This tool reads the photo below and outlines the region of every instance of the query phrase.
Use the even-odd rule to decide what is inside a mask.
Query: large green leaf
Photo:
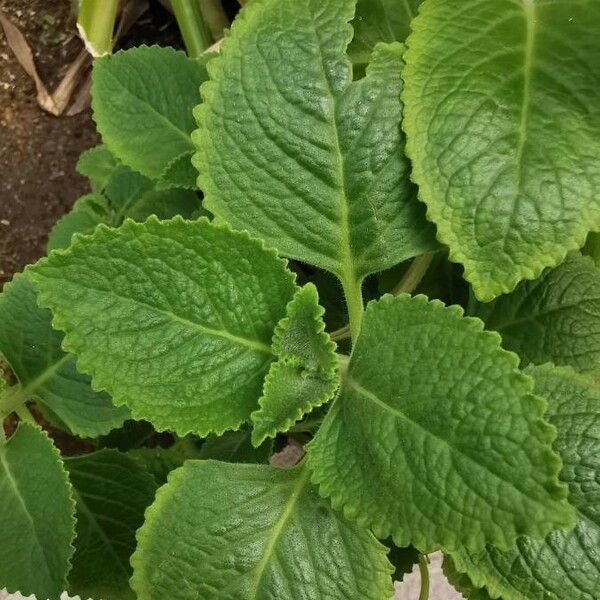
[[[21,592],[25,595],[35,594],[39,600],[51,599],[57,600],[66,586],[66,578],[73,550],[72,543],[75,533],[74,507],[69,482],[58,453],[47,436],[39,428],[22,422],[16,432],[6,443],[0,442],[0,530],[2,538],[0,545],[0,589],[7,588],[9,592]]]
[[[369,62],[372,51],[379,42],[392,42],[396,41],[403,42],[410,32],[410,24],[415,15],[422,0],[358,0],[356,6],[356,14],[353,22],[354,30],[354,36],[348,50],[350,56],[354,64],[364,64]]]
[[[267,437],[275,437],[278,431],[286,431],[298,420],[313,409],[322,405],[331,399],[339,385],[339,376],[337,372],[338,361],[335,351],[336,345],[325,331],[325,325],[322,318],[324,310],[318,303],[318,293],[315,285],[307,284],[297,292],[292,301],[288,304],[286,317],[279,323],[275,331],[272,348],[278,359],[271,367],[264,383],[263,394],[259,401],[260,408],[251,415],[254,427],[252,435],[252,443],[257,446],[263,443]]]
[[[171,429],[182,435],[192,432],[202,435],[237,428],[256,407],[265,374],[273,357],[270,346],[273,332],[295,290],[294,278],[280,258],[244,233],[233,232],[204,220],[188,221],[178,218],[166,222],[151,218],[142,224],[128,220],[117,230],[100,226],[92,236],[77,238],[66,252],[54,253],[28,270],[39,290],[41,303],[54,311],[54,325],[67,333],[63,345],[78,356],[80,368],[92,375],[95,387],[108,391],[118,405],[127,404],[135,417],[149,420],[159,429]]]
[[[104,143],[111,153],[125,164],[151,178],[157,179],[175,159],[194,150],[189,135],[195,127],[191,109],[199,102],[199,86],[206,78],[206,70],[202,64],[173,49],[155,46],[149,47],[142,46],[102,57],[94,61],[92,100],[95,121]]]
[[[590,258],[577,256],[569,258],[558,267],[546,270],[539,279],[529,282],[523,282],[510,294],[501,296],[490,304],[476,303],[472,306],[472,312],[484,320],[487,328],[497,331],[501,334],[504,347],[519,354],[524,365],[529,363],[540,364],[550,361],[560,365],[567,365],[584,372],[600,372],[600,271]]]
[[[168,598],[178,600],[291,600],[314,598],[325,600],[383,600],[392,596],[391,567],[386,558],[386,549],[368,531],[360,529],[332,511],[328,504],[309,483],[309,474],[303,467],[286,470],[256,465],[235,465],[210,461],[188,461],[183,467],[172,474],[167,485],[160,490],[138,535],[139,545],[132,559],[134,570],[132,585],[139,597],[147,600]]]
[[[129,586],[131,571],[129,560],[136,546],[135,532],[143,523],[145,509],[152,503],[157,486],[154,477],[143,468],[143,464],[115,450],[102,450],[95,453],[68,459],[65,463],[75,495],[77,520],[75,550],[72,569],[68,576],[70,593],[85,598],[96,598],[104,600],[128,600],[136,598]]]
[[[212,80],[201,87],[204,101],[195,111],[200,128],[193,136],[198,149],[193,161],[200,173],[198,184],[205,194],[205,207],[237,229],[244,229],[261,238],[287,256],[320,266],[338,275],[346,285],[353,285],[368,273],[378,271],[427,250],[435,244],[432,226],[425,221],[423,206],[416,201],[416,187],[408,180],[409,165],[404,155],[404,138],[399,126],[402,109],[399,99],[401,89],[402,45],[378,45],[365,78],[351,84],[351,65],[344,51],[353,33],[348,23],[354,12],[354,0],[260,0],[251,2],[238,17],[218,56],[207,65]]]
[[[505,552],[489,547],[480,553],[460,551],[452,556],[458,570],[467,574],[476,586],[485,586],[493,598],[500,596],[505,600],[593,600],[599,597],[600,583],[600,390],[594,382],[568,368],[556,368],[546,365],[528,370],[536,380],[536,391],[548,398],[548,419],[557,427],[558,435],[554,444],[565,463],[561,477],[569,486],[570,500],[577,510],[577,523],[573,531],[554,531],[543,540],[524,537],[517,540],[516,548]]]
[[[465,278],[472,283],[477,297],[485,301],[512,290],[521,279],[536,279],[545,267],[561,263],[567,251],[582,247],[589,230],[600,230],[600,30],[600,3],[595,0],[426,0],[412,23],[413,31],[407,42],[404,100],[407,149],[413,165],[413,176],[428,207],[428,216],[437,224],[439,239],[450,247],[452,259],[465,265]]]
[[[73,433],[86,437],[95,437],[121,425],[130,414],[126,407],[115,407],[107,394],[93,390],[90,385],[90,378],[77,370],[74,356],[66,353],[61,348],[63,334],[52,329],[52,316],[51,311],[38,307],[36,293],[27,276],[20,274],[15,276],[11,283],[6,284],[0,298],[0,351],[21,383],[12,393],[12,401],[34,399],[49,408]]]
[[[397,546],[413,545],[422,551],[465,546],[480,549],[487,542],[510,548],[518,534],[545,535],[550,529],[573,524],[573,511],[566,501],[567,488],[557,480],[561,462],[551,447],[555,430],[542,419],[546,402],[532,394],[533,381],[517,369],[518,357],[501,349],[499,335],[484,331],[482,321],[463,317],[460,307],[446,307],[440,302],[404,295],[397,297],[388,296],[369,304],[337,399],[309,447],[309,463],[324,494],[331,497],[333,505],[381,538],[392,536]]]

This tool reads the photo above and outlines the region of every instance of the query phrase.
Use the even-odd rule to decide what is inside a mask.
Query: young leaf
[[[554,368],[550,365],[528,369],[535,379],[537,392],[549,398],[547,416],[558,432],[555,447],[562,457],[564,465],[561,477],[569,486],[570,500],[577,510],[577,523],[573,531],[553,531],[543,540],[524,537],[517,540],[516,548],[503,552],[490,546],[478,554],[460,550],[452,556],[458,572],[466,573],[476,586],[485,586],[494,598],[500,595],[505,600],[591,600],[598,597],[600,586],[600,453],[600,390],[594,382],[568,368]]]
[[[22,422],[13,436],[4,444],[0,443],[0,529],[2,536],[0,547],[0,589],[5,588],[10,592],[20,592],[25,595],[34,594],[40,599],[57,600],[66,586],[66,578],[73,549],[72,542],[75,535],[74,507],[69,482],[58,453],[47,436],[38,427]]]
[[[190,151],[177,157],[170,162],[162,173],[160,177],[157,181],[157,189],[181,188],[193,190],[197,188],[196,182],[197,176],[197,172],[191,161],[194,152]]]
[[[379,271],[434,247],[433,228],[424,218],[422,205],[416,201],[416,189],[409,179],[409,164],[404,155],[404,137],[399,127],[402,111],[400,102],[402,59],[402,45],[378,45],[365,78],[351,84],[351,64],[344,52],[353,32],[348,24],[354,13],[354,0],[261,0],[252,2],[239,14],[222,46],[220,55],[207,65],[211,78],[202,88],[204,103],[194,110],[200,129],[193,135],[198,151],[193,160],[199,171],[199,187],[205,192],[205,207],[237,229],[245,229],[279,250],[282,254],[335,272],[346,286],[353,286],[369,273]]]
[[[129,586],[131,571],[129,560],[136,545],[135,533],[143,523],[145,509],[152,503],[157,485],[153,476],[144,469],[142,464],[115,450],[102,450],[95,453],[68,459],[65,463],[75,495],[77,520],[75,550],[72,569],[68,577],[70,594],[86,598],[101,598],[105,600],[127,600],[136,598]]]
[[[118,165],[118,162],[108,149],[103,145],[98,145],[83,152],[80,156],[76,166],[77,172],[91,180],[92,187],[95,192],[101,192],[105,187],[112,174]]]
[[[87,234],[91,233],[99,223],[111,224],[113,220],[113,212],[106,198],[100,194],[95,193],[86,195],[78,199],[73,206],[72,210],[56,222],[49,234],[47,246],[47,252],[57,249],[67,248],[70,245],[72,236],[76,233]]]
[[[56,326],[66,332],[64,346],[77,355],[81,368],[92,375],[95,387],[109,391],[118,405],[127,404],[135,417],[148,420],[159,429],[171,429],[182,435],[192,432],[202,435],[236,428],[250,417],[260,395],[263,379],[273,357],[270,346],[273,332],[295,290],[294,277],[275,254],[244,234],[212,225],[205,220],[185,221],[180,218],[162,222],[152,217],[143,224],[126,221],[120,229],[97,228],[93,236],[77,238],[67,251],[55,252],[28,270],[40,293],[40,301],[54,311]]]
[[[92,106],[97,127],[107,148],[124,164],[153,179],[157,179],[175,158],[194,150],[189,135],[194,128],[192,109],[199,101],[199,86],[206,78],[205,68],[200,62],[188,58],[184,53],[158,46],[148,47],[142,46],[102,57],[94,62],[92,94]]]
[[[410,31],[410,23],[417,13],[418,7],[423,0],[358,0],[356,7],[356,13],[353,21],[354,31],[354,36],[348,50],[349,55],[354,65],[365,64],[369,62],[372,51],[379,42],[392,42],[396,41],[404,42]]]
[[[334,600],[380,600],[392,596],[391,567],[386,558],[386,549],[368,531],[358,528],[333,512],[328,504],[309,483],[309,474],[304,468],[282,469],[256,465],[235,465],[210,461],[188,461],[183,467],[172,474],[167,485],[160,489],[138,535],[138,548],[131,559],[134,569],[132,585],[139,597],[149,600],[175,597],[181,600],[267,600],[295,600],[301,597]]]
[[[268,437],[275,437],[278,431],[286,431],[298,420],[313,409],[330,401],[339,385],[339,376],[337,372],[337,357],[335,353],[336,345],[325,331],[325,325],[322,318],[324,311],[318,304],[318,293],[315,285],[307,284],[297,292],[293,300],[288,304],[287,315],[277,326],[273,340],[273,352],[278,356],[278,361],[272,364],[264,383],[263,394],[259,401],[260,408],[251,415],[254,426],[251,442],[257,447]]]
[[[381,538],[392,536],[397,546],[413,545],[424,552],[438,548],[481,547],[487,542],[506,548],[521,534],[544,535],[552,528],[568,526],[573,523],[573,511],[566,501],[566,487],[557,481],[561,462],[550,446],[555,432],[542,418],[546,403],[532,394],[533,381],[517,370],[518,357],[501,349],[499,335],[484,331],[482,321],[463,317],[460,307],[444,307],[440,301],[428,302],[424,296],[404,296],[386,296],[368,306],[340,393],[309,448],[309,464],[323,493],[331,497],[333,505]]]
[[[238,431],[229,431],[220,436],[211,435],[204,442],[199,453],[199,458],[206,460],[210,459],[233,463],[266,463],[273,450],[273,440],[267,440],[257,447],[254,447],[251,442],[251,431],[247,429],[243,429]]]
[[[472,312],[485,321],[487,328],[501,333],[504,347],[519,354],[523,364],[542,364],[549,361],[559,365],[567,365],[584,372],[600,372],[600,271],[588,257],[574,256],[555,268],[546,270],[539,279],[529,282],[523,282],[510,294],[501,296],[489,304],[475,303],[472,307]]]
[[[33,399],[48,407],[73,433],[85,437],[97,437],[122,424],[129,415],[129,411],[124,407],[115,407],[107,393],[95,391],[90,387],[90,377],[77,371],[74,356],[64,352],[61,347],[63,335],[52,328],[50,311],[38,307],[36,293],[27,275],[17,274],[11,283],[6,284],[0,298],[0,350],[21,384],[14,392],[23,400]]]
[[[407,41],[404,99],[408,154],[412,160],[413,177],[428,208],[428,215],[438,226],[438,238],[450,247],[451,259],[465,265],[465,275],[480,300],[488,301],[513,289],[520,280],[537,278],[544,268],[561,262],[568,251],[582,247],[589,230],[600,230],[600,161],[600,60],[600,3],[568,0],[499,0],[491,3],[478,0],[427,0],[412,23],[413,32]]]
[[[467,600],[492,600],[490,596],[485,588],[478,588],[474,586],[468,575],[458,572],[450,555],[445,555],[442,566],[445,575],[449,583]]]

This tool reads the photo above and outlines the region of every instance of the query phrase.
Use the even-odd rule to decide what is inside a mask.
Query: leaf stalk
[[[349,319],[349,326],[352,339],[355,342],[360,332],[362,317],[364,310],[362,291],[362,281],[355,278],[346,278],[341,281],[346,301]]]
[[[417,287],[423,278],[433,259],[434,252],[426,252],[413,260],[404,276],[392,291],[395,296],[403,293],[412,293]]]
[[[430,584],[428,565],[428,561],[426,555],[420,554],[419,557],[419,563],[418,563],[421,580],[421,586],[420,591],[419,600],[429,600]]]
[[[213,43],[211,32],[205,20],[200,4],[199,0],[172,0],[171,4],[189,56],[192,58],[199,58]]]

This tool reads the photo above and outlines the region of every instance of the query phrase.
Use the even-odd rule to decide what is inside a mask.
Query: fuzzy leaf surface
[[[204,102],[194,111],[200,128],[193,136],[198,151],[193,160],[199,172],[198,186],[205,192],[205,207],[237,229],[245,229],[279,250],[282,254],[329,270],[348,283],[421,253],[435,245],[432,226],[424,218],[424,208],[416,199],[416,189],[409,179],[409,164],[404,155],[404,137],[399,127],[402,111],[400,100],[403,47],[399,44],[377,46],[365,78],[351,82],[351,64],[345,53],[353,32],[349,24],[354,12],[354,0],[258,0],[243,9],[222,46],[220,55],[207,64],[211,79],[201,88]]]
[[[369,62],[372,51],[379,42],[404,42],[410,32],[410,23],[417,13],[418,8],[423,0],[358,0],[356,6],[356,12],[353,23],[354,31],[354,36],[348,50],[351,59],[354,64],[365,64]]]
[[[0,298],[0,353],[4,356],[20,383],[20,387],[14,391],[24,399],[33,399],[45,405],[74,433],[83,437],[97,437],[122,424],[130,416],[127,407],[115,407],[107,393],[92,390],[89,376],[79,372],[73,355],[65,353],[61,346],[64,334],[52,329],[52,312],[38,306],[36,293],[27,275],[17,274],[11,282],[6,284]]]
[[[297,421],[313,409],[331,400],[340,383],[337,367],[336,345],[325,331],[325,324],[323,320],[324,309],[318,304],[319,299],[317,289],[313,284],[307,284],[297,292],[293,300],[288,304],[286,317],[279,323],[275,331],[272,349],[279,359],[273,363],[265,380],[262,396],[259,401],[260,408],[251,415],[254,426],[252,437],[253,444],[258,446],[268,437],[275,437],[278,432],[287,430]]]
[[[577,523],[572,531],[553,531],[543,540],[526,537],[519,538],[515,549],[503,552],[490,547],[479,553],[459,552],[453,555],[453,561],[460,572],[466,573],[476,586],[485,586],[493,598],[500,596],[505,600],[595,600],[600,590],[600,392],[594,381],[565,367],[559,368],[545,365],[529,369],[536,382],[536,391],[548,398],[547,416],[558,432],[554,446],[562,456],[564,468],[560,477],[569,485],[570,501],[577,510]]]
[[[486,542],[509,548],[519,534],[545,535],[552,528],[573,524],[573,511],[566,501],[567,488],[558,481],[560,458],[552,451],[553,429],[543,418],[546,402],[532,394],[533,381],[517,369],[518,358],[500,348],[499,335],[484,331],[482,321],[463,317],[460,307],[446,307],[439,301],[428,302],[424,296],[396,296],[369,303],[339,394],[309,448],[309,464],[323,493],[331,498],[334,507],[383,538],[392,537],[397,546],[413,545],[424,553],[438,548],[483,547]]]
[[[235,465],[210,461],[188,461],[183,467],[172,474],[167,485],[160,489],[138,536],[138,548],[132,559],[134,570],[132,585],[138,596],[149,600],[167,598],[179,600],[296,600],[301,597],[328,600],[380,600],[392,596],[391,567],[386,558],[386,549],[368,531],[360,529],[332,511],[328,503],[309,482],[309,473],[301,467],[287,470],[257,465]]]
[[[90,180],[92,187],[95,192],[101,192],[105,187],[112,174],[118,165],[118,162],[105,145],[100,145],[90,148],[82,153],[79,158],[76,167],[77,172],[86,177]]]
[[[162,430],[172,430],[183,436],[191,431],[200,435],[238,428],[256,407],[265,374],[273,357],[271,350],[273,332],[295,290],[294,278],[281,259],[245,234],[214,226],[205,220],[185,221],[179,217],[166,222],[151,218],[143,224],[128,220],[118,229],[98,228],[92,237],[77,238],[67,251],[53,254],[29,269],[43,304],[53,309],[56,327],[66,332],[64,346],[77,355],[81,369],[91,374],[96,388],[108,391],[118,405],[127,404],[136,418],[146,419]]]
[[[583,372],[600,372],[600,271],[589,257],[573,256],[555,268],[546,270],[540,278],[534,281],[523,282],[510,294],[501,296],[489,304],[475,303],[471,311],[485,321],[487,328],[497,331],[501,334],[504,347],[515,352],[521,357],[522,365],[552,362],[558,365],[567,365]]]
[[[2,536],[0,547],[0,589],[6,587],[9,593],[21,592],[25,595],[34,594],[40,599],[58,600],[66,585],[66,578],[73,550],[72,543],[75,533],[74,508],[69,481],[58,452],[46,434],[37,427],[22,422],[15,433],[4,445],[0,443],[0,529]]]
[[[141,463],[115,450],[105,449],[95,453],[67,459],[65,463],[74,491],[77,518],[75,550],[72,569],[68,576],[70,594],[86,598],[101,598],[105,600],[131,600],[135,597],[129,585],[132,570],[128,561],[136,546],[135,532],[143,523],[145,509],[152,503],[157,486],[154,477],[144,469]]]
[[[92,95],[93,116],[104,143],[111,153],[126,165],[153,179],[157,179],[174,159],[193,150],[190,134],[194,128],[192,110],[199,100],[199,86],[206,78],[206,69],[200,62],[190,59],[183,53],[170,48],[141,46],[102,57],[94,61]]]
[[[466,279],[472,284],[477,297],[484,302],[513,289],[521,279],[536,279],[545,267],[558,265],[569,251],[582,247],[589,230],[600,231],[600,60],[600,3],[595,1],[551,0],[427,0],[412,23],[413,32],[407,40],[404,94],[405,114],[403,125],[407,135],[407,152],[413,163],[413,177],[428,208],[428,217],[438,225],[438,239],[449,246],[452,260],[464,264]]]

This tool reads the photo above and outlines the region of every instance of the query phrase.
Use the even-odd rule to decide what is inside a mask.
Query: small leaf
[[[197,189],[196,178],[197,180],[197,172],[191,161],[194,151],[189,151],[173,159],[161,174],[157,182],[158,189],[179,188],[194,190]]]
[[[95,192],[102,192],[112,174],[118,165],[118,162],[105,145],[98,145],[83,152],[80,156],[76,166],[78,172],[89,179]]]
[[[488,301],[501,294],[511,292],[522,279],[536,279],[544,268],[562,263],[567,252],[582,247],[589,231],[600,231],[600,160],[600,2],[520,0],[427,0],[414,20],[405,59],[403,100],[405,104],[404,128],[407,135],[407,153],[412,161],[412,174],[431,219],[438,226],[438,239],[449,246],[452,260],[464,264],[465,274],[479,300]]]
[[[358,528],[332,511],[328,504],[308,482],[309,474],[303,468],[283,469],[254,465],[235,465],[210,461],[190,461],[172,474],[167,485],[160,489],[138,535],[138,548],[132,558],[134,570],[132,585],[139,597],[148,600],[170,598],[178,600],[296,600],[300,597],[333,600],[381,600],[392,596],[391,567],[386,558],[386,549],[367,531]]]
[[[278,432],[286,431],[297,421],[312,410],[322,405],[331,399],[339,385],[339,377],[337,367],[336,345],[325,331],[325,325],[322,318],[324,311],[318,304],[318,293],[315,285],[307,284],[297,292],[292,301],[288,304],[286,317],[279,323],[275,331],[272,348],[279,361],[272,364],[264,383],[263,394],[259,401],[260,408],[251,415],[254,426],[251,442],[257,447],[268,437],[275,437]]]
[[[183,436],[191,431],[200,435],[238,428],[256,407],[265,374],[273,357],[270,346],[273,332],[295,290],[294,277],[275,254],[245,234],[212,225],[205,220],[185,221],[180,218],[162,222],[152,218],[142,224],[127,220],[120,229],[98,228],[93,236],[77,238],[66,252],[54,253],[28,270],[40,293],[41,302],[53,309],[55,326],[67,333],[63,344],[78,356],[80,368],[92,375],[95,387],[110,392],[117,405],[128,404],[135,418],[146,419],[162,430],[172,430]]]
[[[368,63],[373,50],[379,42],[404,42],[410,31],[410,24],[415,15],[422,0],[358,0],[356,7],[356,13],[353,21],[354,31],[354,36],[348,50],[349,55],[355,66]]]
[[[194,128],[192,109],[199,102],[199,86],[206,78],[205,67],[198,61],[190,59],[183,53],[170,48],[141,46],[97,59],[94,63],[92,94],[92,106],[97,127],[107,148],[124,164],[153,179],[157,179],[173,160],[181,155],[194,149],[189,136]]]
[[[530,363],[541,364],[549,361],[559,365],[567,365],[584,372],[600,372],[600,271],[588,257],[573,256],[557,267],[546,270],[540,278],[534,281],[521,283],[512,294],[501,296],[490,304],[474,303],[471,311],[486,322],[486,327],[499,332],[502,337],[504,347],[519,354],[523,365]]]
[[[210,459],[233,463],[253,463],[258,464],[267,462],[273,450],[273,440],[267,440],[258,447],[254,447],[251,442],[251,431],[244,428],[243,430],[226,432],[220,436],[211,435],[204,441],[198,457],[205,460]]]
[[[200,128],[193,136],[198,151],[193,160],[199,172],[198,186],[205,192],[205,207],[236,229],[245,229],[279,250],[283,255],[319,266],[337,275],[348,286],[368,275],[435,247],[434,229],[424,218],[424,208],[416,199],[416,189],[409,179],[409,164],[404,155],[404,138],[399,126],[402,115],[400,99],[403,48],[400,44],[378,45],[364,79],[351,83],[351,64],[344,51],[353,34],[349,22],[354,12],[354,0],[260,0],[243,9],[223,43],[220,54],[207,65],[211,80],[202,86],[203,103],[194,111]]]
[[[309,464],[324,494],[331,497],[333,506],[381,538],[392,536],[397,546],[413,545],[423,552],[460,547],[482,548],[487,541],[505,548],[511,546],[519,534],[544,535],[551,529],[573,524],[573,511],[566,501],[567,489],[557,481],[561,463],[551,446],[555,430],[543,420],[544,400],[532,394],[533,381],[517,369],[518,357],[499,348],[499,335],[484,331],[482,321],[463,317],[460,307],[444,307],[440,301],[428,302],[425,297],[387,296],[368,305],[341,389],[318,433],[308,447]]]
[[[105,600],[133,600],[135,597],[129,586],[131,571],[129,560],[136,545],[135,531],[143,524],[145,509],[152,503],[157,485],[153,477],[135,460],[114,450],[102,450],[95,453],[68,459],[64,462],[75,492],[77,519],[75,550],[72,569],[69,575],[69,593],[84,598],[101,598]]]
[[[75,535],[74,505],[71,495],[71,488],[58,452],[49,439],[39,428],[22,422],[16,432],[5,444],[0,443],[0,529],[2,536],[0,547],[0,589],[7,588],[9,593],[20,592],[25,595],[34,594],[41,599],[57,600],[66,587],[66,578],[73,549],[72,542]]]
[[[47,248],[48,253],[53,250],[66,248],[70,245],[72,236],[76,233],[87,234],[91,233],[99,223],[111,224],[114,216],[110,206],[105,197],[100,194],[96,193],[83,196],[77,200],[73,206],[72,210],[57,221],[50,232],[48,239]]]
[[[36,293],[27,275],[17,274],[11,283],[6,284],[0,298],[0,350],[19,381],[20,387],[16,392],[24,399],[34,399],[46,406],[75,434],[85,437],[97,437],[122,424],[129,415],[129,411],[124,407],[115,407],[107,393],[95,391],[90,387],[90,378],[77,370],[74,356],[64,352],[61,347],[63,335],[51,327],[52,316],[51,311],[38,307]]]
[[[516,548],[503,552],[489,546],[479,554],[458,550],[452,557],[458,571],[466,574],[477,587],[485,586],[494,599],[501,595],[503,600],[591,600],[597,598],[600,587],[600,453],[600,388],[589,378],[576,374],[570,367],[555,368],[549,365],[527,369],[535,378],[537,392],[548,398],[547,416],[558,432],[555,447],[562,457],[564,464],[561,478],[569,487],[571,502],[577,510],[577,522],[573,531],[553,531],[543,540],[524,537],[518,539]]]

